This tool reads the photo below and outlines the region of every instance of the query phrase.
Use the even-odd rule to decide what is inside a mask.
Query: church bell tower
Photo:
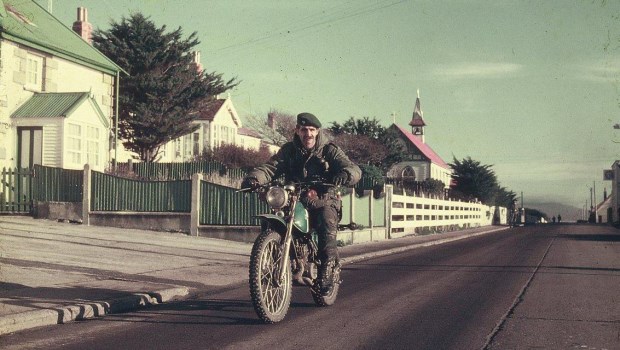
[[[412,128],[412,134],[419,138],[425,144],[424,133],[424,128],[426,125],[423,119],[423,113],[420,106],[420,99],[419,88],[417,91],[417,97],[413,113],[412,119],[409,124]]]

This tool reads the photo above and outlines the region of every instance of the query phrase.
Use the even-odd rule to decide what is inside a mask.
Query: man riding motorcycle
[[[270,181],[283,175],[286,182],[297,182],[313,180],[319,178],[337,186],[354,186],[361,177],[361,170],[356,164],[352,162],[340,148],[326,139],[320,130],[321,124],[318,118],[310,113],[300,113],[297,117],[297,123],[293,141],[284,144],[281,148],[267,163],[257,167],[250,172],[242,182],[242,188],[252,188]],[[333,279],[331,275],[332,268],[338,261],[337,241],[336,237],[341,207],[341,199],[334,186],[318,186],[306,196],[302,200],[310,214],[310,219],[316,223],[318,240],[318,249],[321,262],[318,279],[321,295],[328,295],[333,289]]]

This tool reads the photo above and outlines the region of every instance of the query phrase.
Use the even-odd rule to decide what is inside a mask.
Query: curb
[[[57,308],[44,309],[31,311],[10,315],[0,317],[0,336],[11,333],[27,329],[43,326],[66,323],[71,321],[89,319],[103,316],[109,314],[118,313],[136,309],[141,307],[163,303],[189,295],[189,288],[185,287],[176,287],[153,292],[139,293],[105,302],[95,302],[65,306]]]
[[[426,247],[447,243],[464,239],[499,231],[508,229],[510,227],[503,227],[485,231],[472,233],[454,237],[436,240],[389,249],[370,253],[357,255],[346,258],[341,258],[342,265],[354,263],[372,258],[381,257],[411,250]]]

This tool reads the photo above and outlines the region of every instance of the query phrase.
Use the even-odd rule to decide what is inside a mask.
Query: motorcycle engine
[[[318,277],[318,268],[316,264],[312,262],[307,262],[306,265],[306,267],[304,275],[314,280]]]

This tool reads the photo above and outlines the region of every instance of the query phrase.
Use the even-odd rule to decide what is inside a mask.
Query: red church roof
[[[450,169],[450,166],[433,150],[428,145],[424,143],[417,137],[410,132],[395,124],[393,124],[413,145],[421,151],[423,155],[427,157],[431,162],[437,165],[446,169]]]

